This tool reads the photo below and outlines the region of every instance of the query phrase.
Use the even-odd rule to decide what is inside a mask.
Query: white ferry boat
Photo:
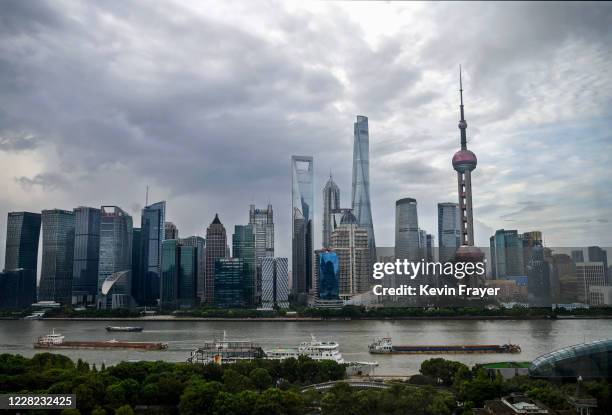
[[[37,344],[44,346],[48,346],[61,345],[64,341],[65,336],[59,333],[55,333],[54,328],[51,334],[47,334],[38,338]]]
[[[264,351],[267,359],[278,359],[297,358],[302,355],[309,357],[314,360],[332,360],[340,364],[346,363],[345,362],[339,350],[339,344],[333,341],[329,342],[319,341],[312,334],[310,341],[301,342],[297,348],[276,348]]]

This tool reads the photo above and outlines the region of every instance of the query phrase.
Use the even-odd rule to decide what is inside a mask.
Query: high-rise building
[[[605,276],[607,285],[612,285],[611,277],[608,272],[608,265],[607,250],[603,249],[598,246],[591,246],[587,248],[589,262],[599,262],[603,263]]]
[[[73,212],[58,209],[42,210],[42,227],[43,235],[41,276],[38,297],[39,301],[55,301],[64,304],[71,304],[74,247],[75,233],[75,218]]]
[[[418,261],[421,259],[420,240],[417,211],[417,201],[412,198],[404,198],[396,201],[395,226],[395,256],[399,259],[407,259],[410,261]]]
[[[456,203],[447,203],[438,203],[438,234],[439,256],[439,261],[443,263],[451,261],[455,256],[455,254],[460,245],[460,228],[459,205]]]
[[[133,306],[131,277],[132,263],[132,238],[133,226],[132,217],[120,208],[116,206],[101,206],[99,266],[98,271],[98,308],[125,308]]]
[[[81,305],[90,304],[95,304],[96,297],[98,290],[98,275],[99,253],[100,231],[100,209],[80,206],[74,209],[75,229],[73,269],[72,288],[72,303]]]
[[[196,295],[199,301],[203,301],[204,293],[205,276],[206,264],[206,248],[205,250],[206,243],[205,239],[199,236],[189,236],[189,237],[181,239],[181,244],[185,246],[190,246],[197,247],[198,265],[198,272],[196,284]]]
[[[196,291],[198,268],[198,250],[197,246],[182,245],[181,241],[176,239],[163,240],[162,247],[162,264],[160,300],[162,308],[172,309],[187,308],[193,308],[196,304]]]
[[[368,118],[364,116],[357,116],[357,120],[354,124],[353,168],[352,173],[352,213],[356,217],[359,227],[367,230],[368,234],[368,245],[370,252],[370,262],[373,263],[376,259],[376,247],[372,216],[370,196],[369,165],[369,133]]]
[[[132,239],[131,282],[132,285],[131,294],[137,303],[141,303],[142,299],[141,294],[144,294],[145,289],[141,287],[144,283],[143,264],[142,257],[143,251],[142,228],[133,228],[132,233]]]
[[[172,222],[165,222],[164,227],[164,239],[179,239],[179,232],[177,226]]]
[[[22,310],[28,308],[32,304],[36,302],[36,271],[31,269],[17,268],[18,269],[6,270],[0,273],[0,310]]]
[[[256,266],[255,267],[256,277],[255,282],[254,303],[258,305],[261,301],[262,289],[261,260],[265,257],[274,257],[274,221],[272,204],[268,204],[266,209],[258,209],[251,203],[249,213],[249,224],[253,229]]]
[[[161,201],[145,207],[142,211],[141,222],[142,241],[143,249],[142,257],[143,265],[143,279],[142,284],[138,284],[141,290],[137,299],[140,304],[147,305],[155,305],[159,298],[160,288],[161,254],[162,244],[165,234],[165,223],[166,201]]]
[[[206,266],[203,301],[209,304],[213,304],[215,301],[215,278],[216,260],[222,258],[226,258],[227,242],[226,231],[217,214],[216,213],[214,219],[207,229],[206,234]]]
[[[368,244],[368,234],[367,229],[359,227],[357,220],[351,212],[347,211],[342,218],[339,227],[331,234],[331,249],[337,254],[340,268],[339,285],[341,299],[347,300],[356,295],[368,291],[371,285],[370,260],[370,250]]]
[[[507,230],[501,229],[496,231],[494,235],[490,237],[490,247],[492,262],[492,279],[504,279],[509,276],[518,276],[525,275],[525,270],[523,252],[523,242],[516,230]]]
[[[329,179],[323,189],[323,210],[322,233],[322,246],[325,248],[329,248],[332,230],[334,230],[333,221],[333,212],[340,209],[340,189],[333,180],[331,173]]]
[[[250,301],[248,285],[250,282],[250,277],[248,267],[243,259],[239,258],[219,258],[215,260],[214,283],[213,293],[215,306],[221,308],[239,308],[246,307]]]
[[[338,255],[332,251],[324,251],[319,253],[318,258],[319,259],[318,266],[318,273],[319,277],[318,286],[318,298],[322,300],[339,300],[339,284],[340,272]]]
[[[314,206],[313,183],[313,158],[309,156],[292,156],[291,160],[292,168],[292,281],[292,288],[300,303],[305,303],[309,292],[312,288],[313,242],[313,222]]]
[[[235,225],[235,230],[232,236],[232,242],[233,258],[240,258],[244,260],[245,268],[247,274],[245,291],[246,295],[250,298],[249,305],[253,305],[257,304],[257,261],[255,256],[256,252],[255,246],[256,242],[254,231],[255,225]]]
[[[34,275],[37,271],[38,250],[41,222],[41,215],[37,213],[23,212],[9,212],[7,219],[7,233],[6,238],[5,261],[4,270],[25,269],[34,270]]]
[[[26,308],[37,300],[37,289],[36,285],[38,250],[41,222],[41,215],[37,213],[23,212],[9,212],[7,219],[7,228],[4,272],[0,273],[0,309],[12,309],[17,310]]]
[[[474,153],[467,149],[467,138],[466,134],[467,124],[464,117],[463,92],[462,86],[461,69],[460,71],[460,120],[458,126],[460,130],[460,142],[461,146],[460,150],[455,153],[452,159],[452,164],[457,173],[460,225],[460,246],[456,253],[456,259],[461,262],[480,261],[483,259],[484,255],[481,250],[474,246],[473,214],[472,199],[472,195],[471,172],[477,167],[477,159]]]
[[[276,258],[266,257],[262,259],[262,292],[261,309],[267,310],[271,310],[276,308],[285,309],[289,308],[289,295],[288,258]]]

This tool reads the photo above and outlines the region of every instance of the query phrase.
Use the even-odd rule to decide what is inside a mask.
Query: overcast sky
[[[488,245],[488,238],[495,229],[541,230],[548,246],[612,245],[612,3],[368,3],[316,2],[304,4],[270,1],[245,2],[129,1],[3,1],[0,21],[0,234],[5,237],[7,212],[115,204],[130,212],[138,225],[146,187],[150,185],[150,201],[167,200],[167,219],[176,223],[182,236],[203,234],[217,211],[230,236],[234,225],[247,223],[250,202],[262,207],[270,200],[275,210],[277,256],[290,256],[291,154],[312,155],[315,161],[315,246],[320,244],[322,189],[331,169],[341,191],[342,205],[350,206],[353,124],[357,114],[369,116],[373,220],[378,246],[394,244],[394,201],[407,196],[418,199],[419,225],[437,237],[436,203],[456,200],[456,176],[449,161],[459,145],[458,114],[458,65],[463,65],[469,147],[479,158],[473,180],[477,243]],[[2,240],[0,262],[5,260]]]

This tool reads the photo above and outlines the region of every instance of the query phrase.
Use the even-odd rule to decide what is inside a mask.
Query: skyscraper
[[[333,228],[333,212],[340,209],[340,189],[333,180],[331,173],[329,179],[323,189],[323,206],[322,239],[322,246],[325,248],[329,248],[331,235]]]
[[[255,305],[257,302],[257,261],[255,256],[256,252],[256,240],[254,232],[255,225],[235,225],[235,230],[232,236],[232,243],[233,257],[243,259],[245,264],[245,271],[249,277],[246,280],[248,285],[245,289],[246,295],[250,298],[249,305]]]
[[[467,124],[464,117],[463,92],[462,86],[461,69],[460,71],[460,120],[458,126],[460,130],[460,140],[461,146],[460,150],[455,153],[452,159],[452,163],[453,167],[457,172],[460,224],[460,242],[461,246],[457,249],[456,257],[458,261],[481,261],[484,255],[474,244],[473,217],[472,196],[471,173],[476,167],[477,163],[477,159],[474,153],[467,149],[467,138],[466,134]]]
[[[364,116],[357,116],[357,120],[354,124],[353,170],[352,171],[352,213],[356,217],[359,227],[367,230],[368,234],[368,245],[370,252],[370,262],[375,262],[376,258],[376,247],[372,217],[370,197],[369,164],[369,135],[368,118]]]
[[[275,308],[285,309],[290,307],[288,299],[289,294],[288,281],[288,258],[276,258],[266,257],[262,259],[262,295],[261,308],[265,310],[271,310]]]
[[[338,255],[333,251],[323,251],[318,254],[319,261],[317,265],[319,270],[318,273],[319,277],[318,286],[318,298],[322,300],[339,300],[339,285],[340,271]]]
[[[132,217],[120,208],[116,206],[101,206],[99,266],[98,271],[98,308],[120,308],[132,306],[131,262],[132,258],[132,238],[133,226]]]
[[[255,274],[254,303],[258,305],[261,301],[262,282],[261,265],[262,258],[267,257],[274,257],[274,222],[272,205],[268,204],[266,209],[258,209],[251,203],[249,211],[249,225],[253,228],[254,240]]]
[[[249,296],[248,281],[249,277],[248,268],[244,260],[240,258],[219,258],[215,260],[214,283],[213,293],[215,306],[221,308],[239,308],[247,306],[249,302]]]
[[[196,302],[196,290],[198,267],[198,246],[193,246],[183,245],[181,241],[176,239],[163,240],[162,247],[162,258],[161,289],[160,294],[161,306],[168,309],[191,308],[195,306]]]
[[[444,263],[453,259],[457,250],[460,245],[460,234],[459,209],[457,203],[438,203],[438,232],[439,258],[440,262]]]
[[[0,308],[15,309],[26,308],[37,300],[36,284],[38,250],[41,222],[41,215],[37,213],[23,212],[8,212],[4,273],[0,273]]]
[[[399,259],[407,259],[411,261],[417,261],[421,259],[420,251],[420,240],[417,210],[417,201],[412,198],[404,198],[396,201],[395,226],[395,256]]]
[[[224,258],[226,257],[226,246],[227,242],[226,231],[217,214],[216,214],[214,219],[207,229],[206,234],[206,266],[204,290],[204,295],[203,300],[205,303],[212,304],[215,302],[215,264],[217,259]]]
[[[161,201],[145,207],[142,211],[141,223],[143,251],[142,257],[143,265],[143,279],[142,284],[139,284],[140,289],[139,302],[145,305],[155,305],[159,299],[160,285],[160,263],[162,244],[165,234],[165,221],[166,201]]]
[[[131,280],[132,288],[131,290],[132,296],[138,304],[142,303],[142,298],[141,294],[144,294],[144,289],[140,286],[144,284],[143,269],[143,263],[142,259],[143,249],[142,232],[141,228],[133,228],[132,233],[132,241]]]
[[[41,222],[41,215],[37,213],[23,212],[9,212],[7,219],[7,228],[5,258],[4,270],[25,269],[34,270],[35,275],[37,271],[38,250]]]
[[[75,231],[74,254],[72,286],[72,299],[74,304],[94,304],[98,289],[98,275],[99,253],[100,229],[100,209],[81,206],[73,210],[75,219]]]
[[[165,222],[164,227],[164,239],[179,239],[179,234],[177,226],[172,222]]]
[[[496,231],[494,235],[490,237],[490,247],[492,262],[492,279],[504,279],[509,276],[518,276],[525,275],[525,266],[523,252],[523,241],[516,230],[507,230],[501,229]]]
[[[185,246],[190,246],[197,247],[198,264],[198,268],[196,286],[196,295],[199,301],[202,301],[204,294],[205,275],[206,265],[206,247],[205,238],[198,236],[189,236],[189,237],[181,239],[181,244]]]
[[[292,266],[293,290],[297,296],[299,302],[305,303],[309,292],[312,287],[313,219],[314,202],[313,197],[313,158],[309,156],[292,156],[291,160],[292,168]]]
[[[38,299],[44,301],[55,301],[65,304],[71,304],[75,227],[74,213],[69,211],[55,209],[51,210],[42,210],[43,246],[41,275]]]
[[[356,218],[350,211],[346,211],[341,221],[339,227],[331,234],[331,249],[337,254],[340,268],[339,284],[341,299],[349,299],[353,296],[369,290],[371,274],[370,271],[370,251],[368,245],[368,233],[366,229],[359,227]]]

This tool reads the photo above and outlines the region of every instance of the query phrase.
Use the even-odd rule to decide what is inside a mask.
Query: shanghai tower
[[[452,159],[453,168],[457,171],[458,195],[459,204],[460,228],[460,246],[456,254],[456,259],[460,261],[479,261],[483,259],[483,254],[474,244],[472,196],[471,173],[476,167],[477,163],[477,159],[474,153],[467,149],[467,140],[466,135],[467,123],[464,117],[463,92],[461,74],[460,69],[460,120],[458,126],[460,133],[460,150],[455,153]]]
[[[368,117],[358,115],[357,120],[354,124],[353,170],[352,171],[352,212],[357,220],[358,226],[367,230],[368,234],[368,245],[371,261],[374,262],[376,257],[376,248],[372,217],[370,198],[369,173],[369,142]]]

